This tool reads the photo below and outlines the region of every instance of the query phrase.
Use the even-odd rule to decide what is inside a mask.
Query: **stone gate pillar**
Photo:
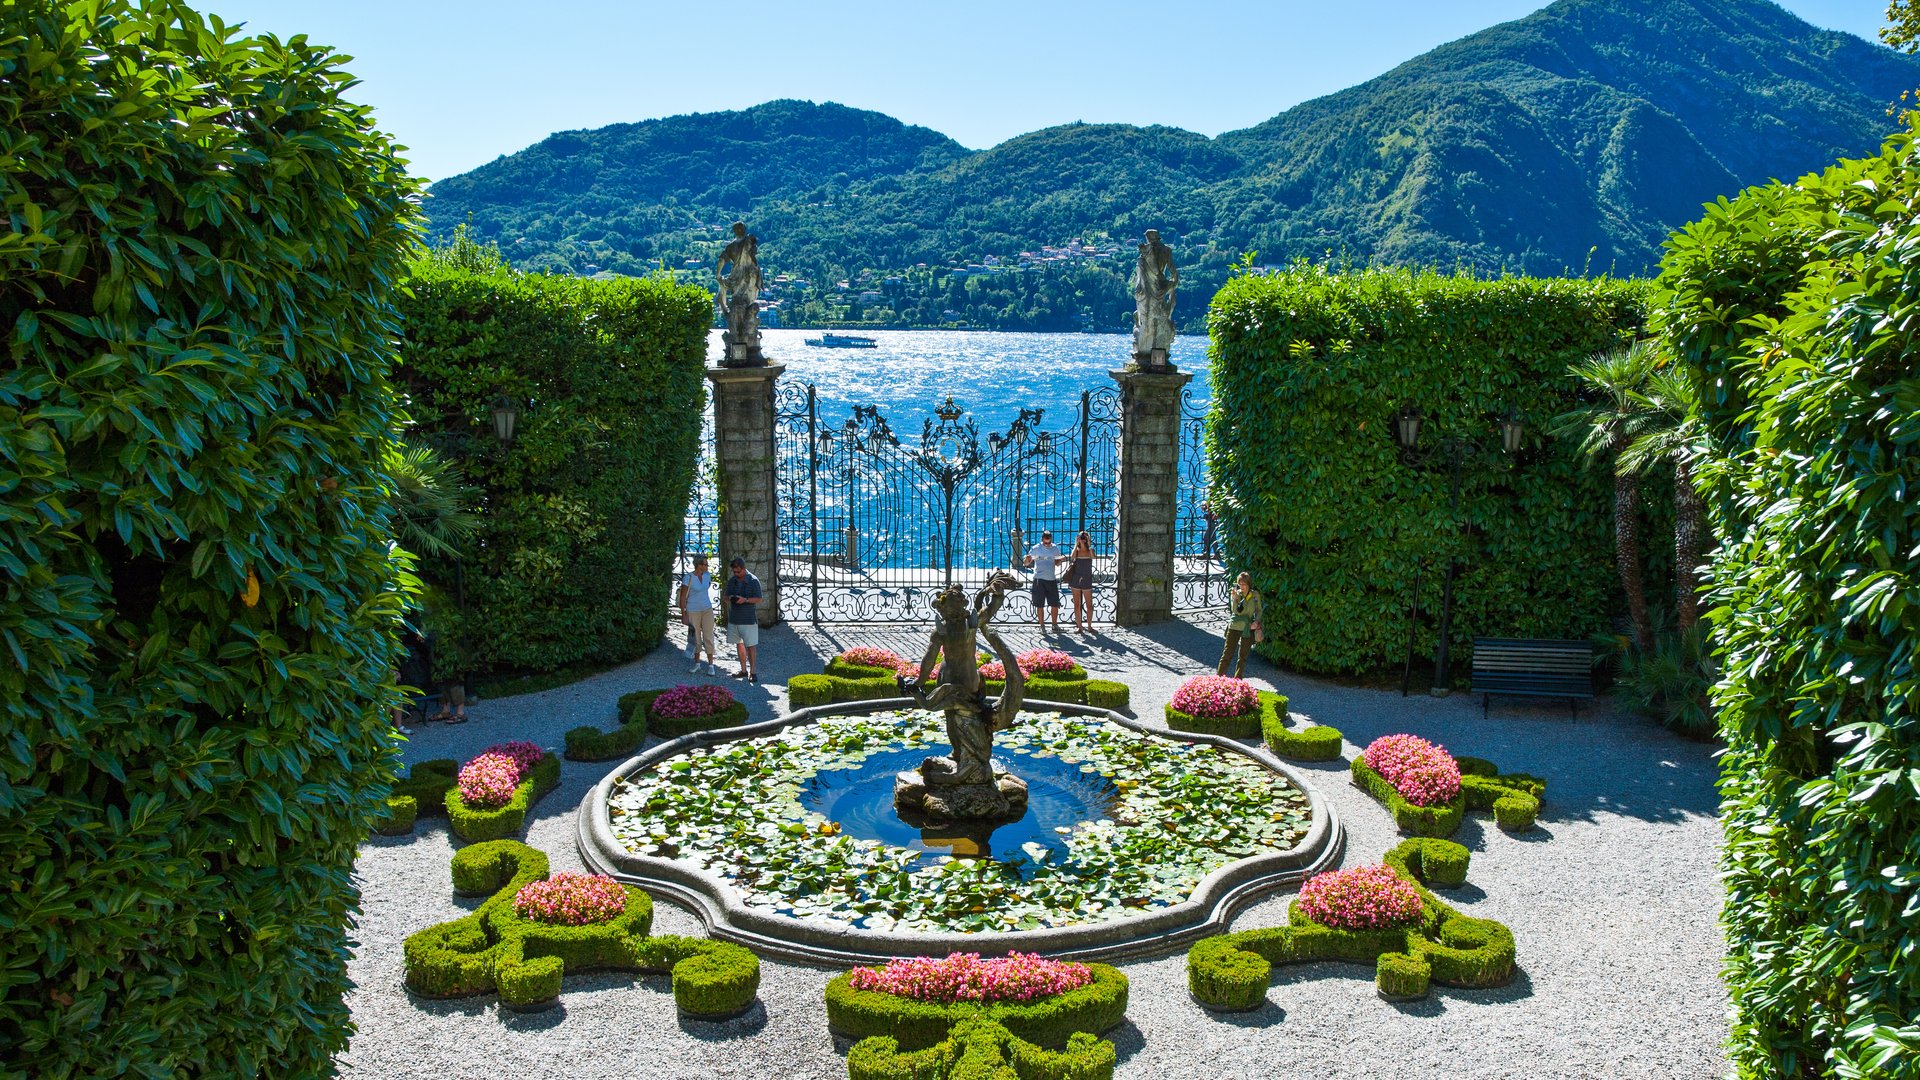
[[[762,584],[765,598],[759,607],[759,625],[768,627],[780,619],[780,588],[778,555],[775,432],[775,384],[785,365],[776,364],[746,367],[708,367],[707,376],[713,385],[719,519],[717,580],[730,576],[730,560],[738,555]],[[725,620],[724,607],[717,618]]]
[[[1193,376],[1162,367],[1157,370],[1130,369],[1111,372],[1121,390],[1115,622],[1126,627],[1171,619],[1172,612],[1182,390]]]

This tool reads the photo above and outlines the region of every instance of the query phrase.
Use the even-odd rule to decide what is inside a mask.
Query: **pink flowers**
[[[1251,712],[1258,707],[1257,690],[1243,679],[1209,675],[1191,677],[1177,688],[1171,699],[1172,708],[1189,716],[1212,718],[1227,718],[1241,716]]]
[[[662,693],[654,699],[650,707],[652,714],[664,720],[693,718],[713,715],[733,706],[737,701],[727,688],[717,685],[689,685],[681,684]]]
[[[542,923],[577,926],[607,921],[626,911],[627,895],[620,883],[608,876],[563,872],[546,880],[531,882],[520,889],[513,899],[514,910],[521,916]]]
[[[1035,649],[1016,656],[1016,663],[1023,674],[1030,676],[1037,673],[1062,674],[1071,672],[1076,665],[1070,655],[1057,650]],[[1005,679],[1005,666],[998,660],[985,663],[980,668],[981,676],[990,679]]]
[[[511,741],[489,747],[461,768],[457,780],[460,797],[468,806],[479,808],[495,808],[507,803],[526,774],[545,757],[544,752],[532,743],[521,741]]]
[[[1415,888],[1385,865],[1372,865],[1321,873],[1307,880],[1297,897],[1302,912],[1319,924],[1346,930],[1375,930],[1418,923],[1422,914],[1421,900]]]
[[[889,670],[907,678],[917,674],[917,665],[892,650],[867,646],[859,646],[842,651],[836,658],[851,665]]]
[[[1362,760],[1367,767],[1382,776],[1409,802],[1418,806],[1434,806],[1449,802],[1458,796],[1460,789],[1460,772],[1456,761],[1443,748],[1418,737],[1405,733],[1377,738],[1363,751]]]
[[[852,989],[876,991],[915,1000],[947,1003],[959,1001],[1025,1001],[1056,995],[1087,985],[1093,976],[1086,964],[1047,960],[1036,955],[1014,952],[1003,958],[983,959],[976,953],[957,953],[941,958],[910,958],[894,960],[879,968],[856,968],[851,974]]]

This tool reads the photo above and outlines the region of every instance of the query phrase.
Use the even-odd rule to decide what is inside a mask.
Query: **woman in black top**
[[[1076,629],[1089,634],[1095,633],[1092,625],[1093,603],[1092,599],[1094,554],[1088,532],[1080,531],[1069,556],[1070,564],[1068,569],[1067,580],[1072,593]]]

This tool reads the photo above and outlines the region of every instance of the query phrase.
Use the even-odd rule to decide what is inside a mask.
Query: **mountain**
[[[520,266],[578,272],[630,272],[707,263],[734,217],[746,217],[762,240],[765,265],[815,279],[890,280],[885,301],[796,291],[786,309],[810,321],[936,322],[957,312],[977,324],[1062,329],[1088,318],[1110,327],[1129,311],[1127,245],[1152,226],[1176,244],[1192,294],[1208,295],[1240,253],[1257,250],[1264,264],[1318,256],[1544,273],[1651,273],[1666,235],[1715,197],[1872,151],[1893,125],[1888,105],[1920,82],[1920,60],[1846,34],[1816,29],[1766,0],[1560,0],[1536,13],[1441,46],[1368,82],[1294,107],[1257,126],[1212,138],[1172,128],[1074,124],[1032,132],[980,152],[877,113],[794,101],[554,135],[540,144],[432,186],[427,208],[436,235],[466,221]],[[1079,239],[1115,254],[1050,262],[1053,284],[977,274],[948,281],[936,268],[1003,259]],[[1183,314],[1197,320],[1202,304],[1182,302]]]

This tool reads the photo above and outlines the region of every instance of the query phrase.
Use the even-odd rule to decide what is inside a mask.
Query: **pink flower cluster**
[[[489,747],[462,767],[457,776],[460,797],[469,807],[494,808],[507,803],[527,772],[544,758],[544,752],[532,743],[521,741],[511,741]]]
[[[627,896],[623,886],[609,876],[563,872],[546,880],[531,882],[517,891],[513,901],[515,911],[524,918],[549,924],[578,926],[607,921],[626,911]]]
[[[1459,795],[1461,783],[1457,762],[1443,748],[1418,737],[1405,733],[1377,738],[1363,751],[1362,760],[1366,766],[1382,776],[1409,802],[1418,806],[1434,806],[1449,802]]]
[[[1037,955],[1014,952],[1003,958],[983,959],[976,953],[957,953],[941,958],[918,957],[894,960],[879,968],[856,968],[851,974],[852,989],[875,991],[921,1001],[949,1003],[959,1001],[1026,1001],[1057,995],[1089,984],[1092,971],[1084,964],[1043,959]]]
[[[1240,716],[1254,711],[1258,706],[1257,690],[1244,679],[1209,675],[1190,677],[1176,689],[1170,702],[1174,709],[1194,717],[1223,718]]]
[[[658,695],[651,704],[651,713],[662,719],[683,719],[713,715],[733,706],[736,702],[734,695],[725,687],[711,684],[695,685],[681,684]]]
[[[837,658],[846,663],[859,666],[885,669],[897,672],[900,676],[912,676],[917,674],[917,665],[892,650],[868,646],[859,646],[842,651]]]
[[[1315,922],[1344,930],[1374,930],[1414,924],[1420,920],[1423,908],[1415,888],[1385,865],[1371,865],[1321,873],[1307,880],[1301,888],[1298,899],[1302,911]]]
[[[1016,663],[1023,674],[1030,676],[1036,673],[1068,673],[1075,667],[1075,662],[1070,655],[1057,650],[1035,649],[1016,656]],[[980,669],[982,676],[989,679],[1005,679],[1005,667],[999,660],[983,663]]]

